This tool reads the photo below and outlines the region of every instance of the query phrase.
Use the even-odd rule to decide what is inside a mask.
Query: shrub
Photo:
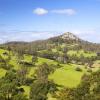
[[[30,62],[24,61],[20,61],[19,64],[22,65],[27,66],[31,66],[34,65]]]
[[[32,83],[34,79],[28,78],[25,80],[25,85],[29,86],[31,83],[32,85]]]
[[[74,70],[79,71],[81,72],[83,70],[79,67],[76,67],[77,68]]]
[[[90,73],[93,71],[91,70],[93,69],[89,68],[88,67],[87,72],[91,72]]]

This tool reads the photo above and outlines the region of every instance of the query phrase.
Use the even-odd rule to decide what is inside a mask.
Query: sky
[[[65,32],[71,32],[75,34],[81,38],[92,42],[100,43],[100,0],[0,0],[0,43],[10,41],[32,41],[37,40],[44,39],[55,36],[59,35]]]

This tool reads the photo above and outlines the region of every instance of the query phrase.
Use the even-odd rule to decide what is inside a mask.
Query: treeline
[[[98,52],[96,53],[100,52],[100,44],[93,43],[79,39],[75,40],[74,38],[74,40],[70,38],[62,38],[62,34],[61,36],[59,36],[47,39],[48,40],[40,40],[32,42],[10,42],[0,45],[1,48],[5,49],[9,49],[9,48],[13,50],[14,51],[16,51],[20,48],[22,48],[24,52],[25,53],[32,54],[34,52],[44,50],[50,50],[54,48],[60,48],[58,47],[64,44],[67,45],[77,44],[77,46],[75,46],[72,48],[67,48],[70,49],[76,50],[83,49],[85,51],[87,51]]]
[[[100,56],[98,51],[97,53],[94,51],[89,51],[91,50],[85,51],[87,50],[83,51],[87,54],[93,52],[95,52],[97,56],[85,57],[85,56],[81,54],[79,58],[76,54],[75,56],[75,54],[71,56],[69,54],[68,56],[68,51],[71,50],[75,50],[78,52],[76,53],[80,53],[77,51],[81,50],[81,46],[77,46],[77,45],[74,47],[70,49],[65,45],[63,48],[59,45],[60,46],[58,46],[47,44],[45,45],[48,45],[48,48],[44,50],[45,49],[37,50],[35,52],[35,47],[36,46],[32,45],[33,47],[31,48],[25,49],[26,48],[25,44],[27,43],[23,43],[19,45],[19,42],[18,44],[16,43],[12,45],[10,44],[9,46],[8,44],[2,47],[3,48],[7,49],[8,51],[14,53],[12,54],[16,54],[17,53],[19,58],[19,56],[23,57],[24,54],[28,54],[33,56],[33,58],[35,58],[40,57],[49,59],[57,61],[59,63],[73,63],[73,62],[78,64],[80,63],[84,65],[84,64],[88,63],[90,67],[92,66],[94,61],[96,60],[100,60]],[[53,52],[52,49],[52,48],[57,50],[55,51],[57,52]],[[77,49],[74,48],[77,47]],[[34,50],[33,48],[34,47]],[[86,50],[86,47],[85,48]],[[20,61],[20,58],[19,59]]]

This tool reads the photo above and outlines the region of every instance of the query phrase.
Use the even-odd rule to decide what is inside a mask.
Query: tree
[[[69,62],[67,54],[62,54],[58,56],[57,61],[61,63],[65,63]]]
[[[36,78],[38,80],[40,80],[44,82],[48,80],[48,75],[54,71],[54,69],[47,64],[45,63],[41,64],[43,65],[38,66],[38,68],[35,72]]]
[[[17,81],[21,84],[25,84],[27,77],[28,69],[26,67],[22,67],[17,71],[17,75],[16,78],[17,76]]]
[[[33,55],[32,58],[32,64],[35,65],[35,64],[38,60],[37,56]]]
[[[100,75],[100,70],[96,72],[94,72],[90,75],[84,75],[82,78],[81,82],[77,87],[72,89],[68,89],[60,90],[58,94],[56,94],[56,96],[57,100],[100,100],[100,77],[99,79]]]
[[[16,76],[16,72],[15,74],[14,72],[10,70],[10,71],[7,72],[5,76],[6,77],[1,78],[0,81],[0,99],[3,100],[29,100],[24,98],[25,97],[23,93],[24,92],[21,92],[17,82]],[[21,93],[22,97],[17,94]],[[18,99],[19,98],[21,99]]]
[[[13,100],[28,100],[27,96],[22,94],[16,94],[18,95],[14,95],[12,99]]]
[[[36,77],[36,81],[31,85],[30,95],[30,99],[33,100],[47,100],[47,94],[50,92],[54,92],[56,90],[56,86],[53,82],[48,80],[48,76],[52,71],[53,70],[49,67],[51,66],[48,66],[45,62],[43,65],[39,66],[35,73]]]
[[[2,98],[5,98],[5,100],[11,100],[11,99],[14,94],[15,92],[16,94],[16,87],[17,89],[15,82],[12,81],[12,82],[8,79],[6,78],[4,79],[0,79],[0,91]]]

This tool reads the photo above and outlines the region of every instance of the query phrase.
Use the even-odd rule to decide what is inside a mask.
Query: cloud
[[[66,15],[71,16],[76,14],[76,10],[72,9],[61,9],[51,10],[47,11],[49,10],[42,8],[37,8],[33,10],[33,13],[39,15],[44,15],[50,13],[58,14],[62,14]]]
[[[96,43],[100,43],[100,33],[99,35],[100,31],[99,29],[89,29],[87,30],[72,30],[71,32],[75,34],[81,38],[81,39],[85,40]]]
[[[0,32],[0,43],[3,43],[9,41],[24,41],[28,42],[37,40],[41,40],[49,38],[57,35],[57,32],[52,31],[54,32],[50,31],[51,32],[47,31],[8,31],[10,32],[6,31],[8,32]]]
[[[77,12],[73,9],[61,9],[57,10],[53,10],[50,12],[54,13],[59,14],[65,14],[71,16],[71,15],[75,15],[76,13]]]
[[[8,32],[0,32],[0,43],[3,43],[9,41],[27,41],[28,42],[37,40],[41,40],[56,36],[58,36],[64,33],[65,32],[50,31],[8,31],[10,32],[6,31]],[[71,30],[69,31],[75,34],[82,39],[85,40],[92,42],[100,43],[100,33],[99,35],[100,31],[99,29],[91,29],[87,30]]]
[[[44,15],[48,13],[48,10],[47,10],[43,8],[37,8],[33,10],[33,13],[39,15]]]

